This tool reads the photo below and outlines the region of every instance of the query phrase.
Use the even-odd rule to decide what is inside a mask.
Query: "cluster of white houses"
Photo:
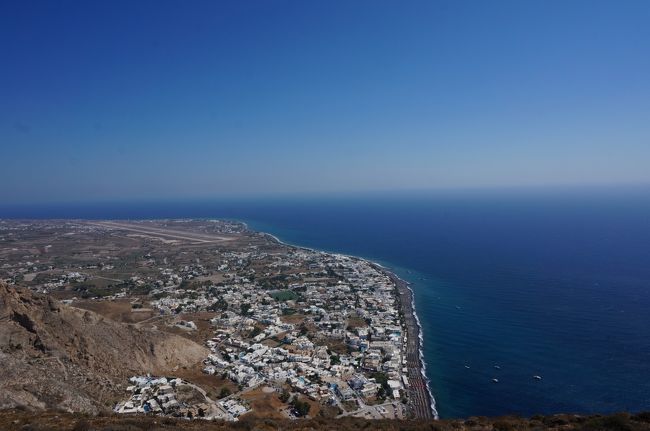
[[[204,372],[227,377],[239,385],[242,390],[262,384],[279,387],[290,385],[291,391],[303,394],[314,400],[360,407],[384,398],[402,399],[407,385],[405,350],[406,336],[399,310],[395,285],[388,276],[369,262],[351,257],[298,249],[288,255],[278,254],[275,261],[266,266],[272,269],[301,268],[302,272],[290,274],[281,289],[261,285],[235,273],[227,278],[228,282],[204,287],[188,294],[187,290],[156,300],[153,304],[163,312],[215,311],[215,316],[211,321],[215,335],[206,342],[212,353],[206,358]],[[239,266],[247,259],[256,259],[255,252],[237,254],[234,264]],[[336,351],[330,348],[333,342],[340,347]],[[229,266],[225,263],[222,267],[225,271]]]
[[[186,387],[193,390],[190,384],[178,378],[170,379],[163,377],[139,376],[134,376],[129,379],[131,385],[126,389],[130,396],[126,401],[119,403],[115,406],[114,411],[121,414],[138,413],[149,413],[181,417],[194,418],[202,418],[207,416],[210,410],[209,403],[187,404],[178,399],[177,391],[182,387]]]

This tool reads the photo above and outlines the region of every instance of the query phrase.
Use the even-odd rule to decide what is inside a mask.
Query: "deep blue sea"
[[[305,197],[251,200],[57,205],[0,207],[0,217],[47,218],[127,218],[218,217],[242,220],[289,243],[366,257],[385,264],[414,285],[417,312],[423,325],[427,371],[440,415],[446,417],[567,412],[601,412],[650,410],[650,188],[629,188],[416,193]]]

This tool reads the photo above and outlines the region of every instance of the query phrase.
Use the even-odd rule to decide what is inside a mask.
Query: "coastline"
[[[407,330],[407,362],[411,407],[416,418],[433,419],[439,419],[434,398],[429,385],[430,381],[426,374],[426,364],[424,360],[422,328],[415,307],[414,294],[408,282],[400,278],[392,272],[374,262],[370,262],[389,277],[396,285],[399,295],[399,300]]]
[[[422,328],[415,309],[414,294],[409,283],[379,263],[361,257],[332,252],[331,254],[336,254],[365,261],[389,277],[396,286],[398,294],[398,300],[403,315],[407,333],[406,359],[407,363],[409,386],[409,407],[415,419],[439,419],[435,401],[429,385],[430,381],[426,374],[426,364],[424,360]],[[250,229],[246,223],[240,221],[248,229],[269,237],[280,244],[292,248],[325,253],[329,252],[287,243],[270,233]]]

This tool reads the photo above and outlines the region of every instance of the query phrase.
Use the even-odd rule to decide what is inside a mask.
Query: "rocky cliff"
[[[158,331],[115,322],[90,311],[76,309],[46,297],[0,283],[0,390],[0,409],[21,406],[32,408],[60,408],[68,410],[89,412],[108,409],[124,389],[128,376],[136,374],[169,374],[179,367],[190,366],[202,360],[208,353],[203,347],[184,338]]]

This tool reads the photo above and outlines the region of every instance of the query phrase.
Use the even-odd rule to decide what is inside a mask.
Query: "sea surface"
[[[432,390],[441,418],[513,414],[529,415],[562,412],[603,412],[650,410],[650,189],[645,187],[622,188],[396,193],[337,196],[267,198],[247,200],[0,206],[0,217],[35,218],[149,218],[198,217],[238,219],[293,244],[366,257],[385,265],[412,284],[424,335],[424,352]]]

